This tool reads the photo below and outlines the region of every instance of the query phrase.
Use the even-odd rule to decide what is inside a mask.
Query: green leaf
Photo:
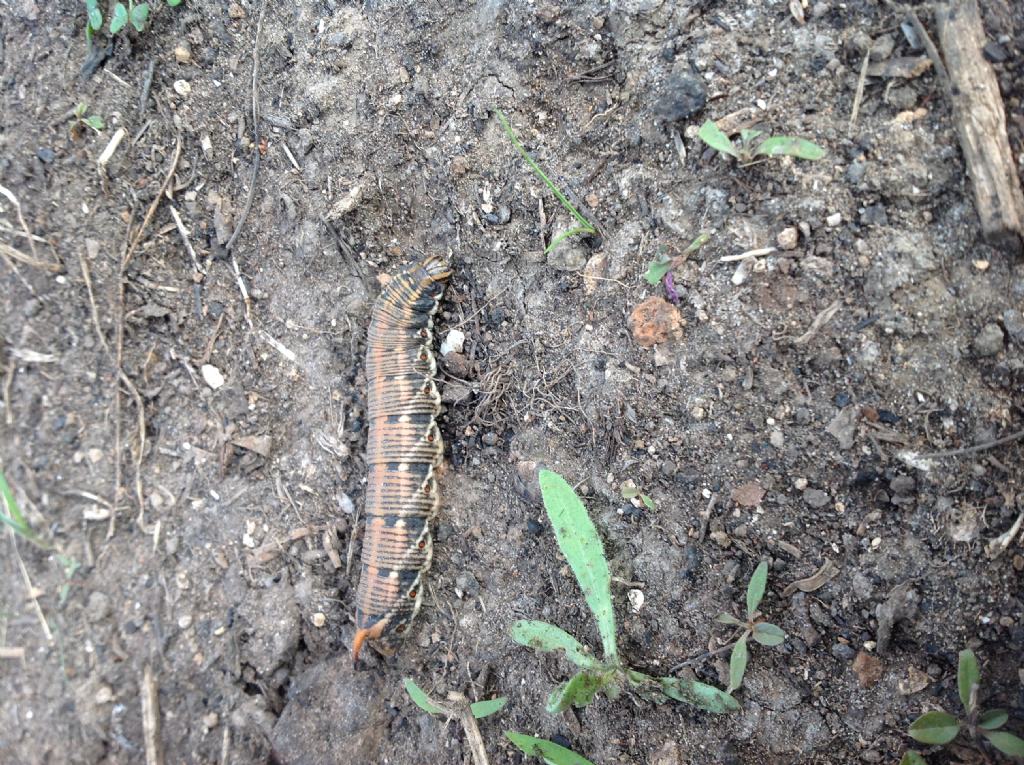
[[[993,709],[982,712],[978,719],[978,727],[987,730],[994,730],[1003,726],[1008,721],[1008,711],[1000,709]]]
[[[729,673],[729,686],[727,690],[730,694],[741,686],[747,665],[749,654],[747,643],[747,636],[743,635],[735,644],[731,653]]]
[[[102,11],[97,7],[96,0],[87,0],[86,4],[87,8],[88,26],[91,30],[96,31],[101,29],[103,20]]]
[[[659,284],[671,267],[671,259],[667,258],[664,260],[657,260],[649,262],[647,270],[644,275],[644,279],[654,287]]]
[[[559,546],[582,589],[585,599],[597,622],[606,660],[614,663],[618,661],[614,611],[611,598],[609,569],[604,555],[602,543],[584,506],[568,483],[559,474],[546,470],[540,470],[539,479],[543,500]]]
[[[0,471],[0,499],[4,505],[5,513],[0,519],[9,525],[17,532],[25,536],[34,536],[34,532],[29,525],[24,515],[22,514],[11,489],[5,478],[4,474]]]
[[[972,689],[976,686],[980,686],[980,672],[975,654],[969,648],[959,652],[959,659],[957,677],[958,693],[964,708],[969,714],[972,710]]]
[[[715,122],[711,120],[707,120],[701,127],[698,133],[698,137],[706,144],[717,151],[734,157],[738,157],[738,153],[727,135],[719,129]]]
[[[759,643],[766,646],[776,646],[780,644],[785,640],[786,634],[783,630],[774,624],[762,622],[755,625],[752,634],[753,639]]]
[[[100,115],[92,115],[82,121],[88,126],[98,132],[102,131],[104,127],[104,121]]]
[[[640,498],[645,507],[650,510],[655,510],[655,503],[653,499],[649,496],[645,494],[641,494]]]
[[[762,561],[755,570],[748,584],[746,596],[747,614],[748,620],[752,620],[757,609],[760,604],[764,594],[766,586],[768,571],[768,565],[767,561]]]
[[[948,743],[958,736],[960,726],[955,717],[943,711],[932,711],[924,714],[912,723],[909,730],[909,735],[919,742],[932,745],[943,745]]]
[[[85,102],[81,102],[76,105],[74,112],[75,117],[80,118],[83,116],[88,107]]]
[[[475,702],[470,705],[470,710],[475,719],[482,719],[501,710],[507,703],[507,697],[499,697],[494,699]]]
[[[776,156],[785,155],[807,160],[817,160],[825,156],[825,152],[821,147],[806,139],[787,136],[773,136],[762,142],[755,151],[753,155]]]
[[[175,7],[181,4],[182,0],[167,0],[167,2],[168,6]]]
[[[631,479],[624,481],[620,484],[620,494],[625,499],[631,499],[639,495],[639,490],[636,486],[635,482]]]
[[[442,713],[442,710],[431,704],[426,693],[409,678],[404,678],[403,684],[408,694],[414,703],[425,712],[432,714]]]
[[[142,32],[148,19],[150,9],[148,3],[141,3],[132,8],[130,14],[131,22],[137,31]]]
[[[506,737],[526,755],[541,758],[551,765],[593,765],[592,762],[570,750],[553,742],[512,731],[505,731]]]
[[[582,707],[592,702],[595,695],[607,682],[605,677],[585,670],[576,674],[568,681],[557,687],[549,696],[546,706],[546,710],[550,715],[567,710],[570,706]]]
[[[1024,758],[1024,740],[1012,734],[1002,731],[995,731],[983,730],[982,733],[989,741],[994,746],[1003,753],[1011,757],[1020,758]]]
[[[511,637],[516,643],[543,652],[563,650],[570,661],[585,669],[593,669],[598,667],[599,663],[595,657],[587,652],[583,645],[574,638],[556,626],[541,621],[531,620],[519,620],[512,626]]]
[[[715,687],[693,680],[671,677],[663,677],[659,679],[665,695],[675,700],[692,705],[704,710],[720,714],[739,710],[740,706],[736,699],[727,693]]]
[[[111,34],[115,34],[122,30],[128,22],[128,13],[126,8],[123,3],[119,2],[114,7],[113,14],[111,18],[109,30]]]
[[[912,751],[907,751],[901,759],[899,765],[927,765],[926,761],[918,752],[910,750]]]
[[[743,625],[744,623],[735,617],[731,615],[726,613],[721,613],[716,619],[717,622],[724,624],[739,626]]]
[[[684,251],[682,255],[689,255],[697,251],[709,241],[712,236],[708,233],[701,233],[690,243]]]

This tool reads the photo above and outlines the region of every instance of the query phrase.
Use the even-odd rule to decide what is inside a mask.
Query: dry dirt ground
[[[1010,709],[1012,731],[1024,727],[1022,543],[988,554],[1021,513],[1021,442],[925,463],[906,456],[985,443],[1022,429],[1024,263],[983,244],[950,113],[933,71],[907,79],[869,76],[855,125],[849,124],[862,60],[918,56],[888,4],[811,0],[801,25],[784,2],[405,2],[191,3],[155,6],[147,31],[120,35],[88,65],[80,3],[11,0],[0,15],[0,176],[36,240],[25,239],[14,202],[0,197],[0,240],[38,263],[0,261],[0,464],[26,517],[51,550],[2,534],[0,760],[10,763],[145,762],[143,696],[156,695],[160,745],[169,763],[467,763],[461,729],[418,711],[400,687],[407,675],[431,691],[510,697],[505,711],[481,724],[493,764],[523,762],[500,734],[509,728],[562,741],[598,764],[893,762],[908,748],[907,724],[926,708],[956,709],[956,652],[972,646],[982,661],[986,702]],[[365,327],[382,276],[424,253],[448,253],[455,270],[437,324],[467,334],[463,352],[442,362],[445,502],[425,606],[400,653],[353,672],[349,658],[363,484]],[[624,655],[638,668],[664,672],[685,660],[702,681],[725,685],[724,657],[699,658],[729,634],[713,618],[741,602],[746,579],[761,559],[772,565],[763,611],[789,634],[780,649],[754,648],[739,712],[725,717],[623,697],[554,717],[543,713],[544,698],[570,667],[512,644],[507,631],[516,618],[546,618],[593,645],[597,632],[549,530],[532,476],[544,464],[577,483],[607,547]],[[704,149],[694,131],[708,117],[811,138],[829,152],[818,163],[780,159],[743,168]],[[665,293],[640,278],[652,257],[676,254],[702,230],[712,239],[675,272],[678,329],[654,349],[637,344],[627,319],[641,301]],[[988,34],[1008,59],[998,65],[1015,157],[1021,152],[1023,22],[1011,1],[983,2]],[[542,253],[566,216],[513,149],[494,116],[498,108],[601,232]],[[830,561],[838,573],[813,592],[782,592]],[[993,752],[930,751],[929,762],[998,762]],[[102,131],[74,128],[71,112],[80,101],[106,122]],[[654,509],[635,508],[618,493],[628,478],[654,499]],[[778,243],[788,246],[739,265],[719,259]],[[103,169],[96,162],[118,128],[127,133]],[[201,272],[197,272],[171,211],[180,216]],[[631,609],[627,589],[643,591],[643,607]]]

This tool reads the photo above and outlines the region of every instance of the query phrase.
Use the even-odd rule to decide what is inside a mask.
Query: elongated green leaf
[[[408,694],[414,703],[424,711],[431,714],[441,713],[442,710],[431,704],[427,695],[416,683],[409,678],[404,678],[403,684]]]
[[[983,729],[988,730],[995,730],[1003,726],[1008,721],[1008,711],[1000,709],[987,710],[981,713],[978,718],[978,726]]]
[[[926,760],[917,752],[910,750],[905,753],[901,759],[899,765],[927,765]]]
[[[751,141],[755,138],[763,134],[763,131],[756,129],[745,128],[740,130],[740,139],[743,143],[747,143]]]
[[[932,711],[924,714],[912,723],[909,730],[909,735],[916,740],[926,744],[937,745],[947,744],[955,738],[959,732],[960,726],[955,717],[943,711]]]
[[[659,679],[665,695],[675,700],[692,705],[704,710],[720,714],[739,710],[740,706],[736,699],[720,689],[697,681],[671,677],[663,677]]]
[[[759,643],[766,646],[776,646],[780,644],[785,640],[786,634],[782,629],[775,625],[770,623],[759,623],[754,626],[752,633],[753,639]]]
[[[611,598],[609,569],[604,554],[602,543],[584,506],[568,483],[559,474],[546,470],[540,470],[539,481],[545,507],[552,524],[559,547],[569,564],[584,594],[585,599],[597,622],[606,660],[613,663],[618,661],[614,611]]]
[[[729,674],[730,680],[727,693],[731,693],[740,687],[744,676],[748,661],[749,653],[747,643],[747,636],[743,635],[735,644],[731,653]]]
[[[118,2],[114,8],[113,14],[111,18],[109,30],[111,34],[115,34],[122,30],[128,22],[128,13],[126,8],[123,3]]]
[[[768,565],[767,561],[762,561],[757,567],[752,575],[747,588],[746,599],[748,620],[752,620],[763,597],[766,586],[768,571]]]
[[[130,12],[130,19],[133,26],[140,32],[143,30],[148,19],[150,9],[148,3],[140,3],[132,8]]]
[[[711,120],[707,120],[701,127],[698,133],[698,137],[706,144],[717,151],[734,157],[738,157],[738,153],[727,135],[719,129],[715,122]]]
[[[1012,734],[1002,731],[995,731],[983,730],[982,733],[999,751],[1011,757],[1020,758],[1024,758],[1024,740]]]
[[[168,6],[175,7],[181,4],[182,0],[167,0],[167,2]]]
[[[959,652],[957,680],[959,696],[964,708],[968,713],[972,711],[972,689],[976,686],[980,686],[980,672],[976,656],[970,648]]]
[[[721,613],[716,619],[717,622],[724,624],[739,626],[743,624],[743,622],[735,617],[727,613]]]
[[[14,530],[26,535],[33,533],[28,523],[15,500],[13,493],[2,472],[0,472],[0,495],[5,511],[5,515],[0,517],[5,519]]]
[[[592,762],[570,750],[546,739],[542,739],[511,731],[506,731],[505,736],[526,755],[541,758],[552,765],[593,765]]]
[[[89,27],[94,31],[101,29],[103,20],[102,13],[95,2],[89,3],[87,1],[87,14]]]
[[[762,142],[754,152],[755,156],[759,155],[768,156],[776,156],[785,155],[807,160],[817,160],[825,156],[825,152],[821,147],[806,139],[787,136],[773,136]]]
[[[597,659],[592,655],[587,653],[583,645],[574,638],[556,626],[541,621],[531,620],[520,620],[514,623],[511,632],[512,639],[521,645],[543,652],[559,650],[565,651],[567,658],[580,667],[593,669],[599,666]]]
[[[104,127],[104,121],[102,117],[98,115],[92,115],[82,121],[96,132],[102,131]]]
[[[546,711],[551,714],[562,712],[571,706],[582,707],[592,702],[595,695],[602,687],[606,681],[604,677],[584,670],[576,674],[568,681],[557,687],[549,696],[546,706]]]
[[[470,705],[470,710],[475,719],[482,719],[501,710],[507,703],[507,697],[499,697],[494,699],[475,702]]]
[[[503,129],[517,150],[531,168],[552,192],[563,206],[580,224],[580,230],[575,230],[571,233],[578,233],[582,231],[589,233],[597,233],[596,229],[590,221],[577,210],[558,187],[554,184],[538,164],[522,145],[501,109],[495,111],[496,115]],[[556,244],[570,234],[565,234],[547,248],[546,252],[554,248]]]

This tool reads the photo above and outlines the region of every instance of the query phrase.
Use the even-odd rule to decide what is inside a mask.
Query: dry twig
[[[146,663],[144,667],[141,694],[141,701],[146,765],[164,765],[164,755],[160,737],[160,716],[158,694],[158,690],[150,664]]]

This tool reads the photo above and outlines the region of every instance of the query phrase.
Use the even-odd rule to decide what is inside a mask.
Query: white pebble
[[[347,515],[352,515],[355,511],[353,500],[346,494],[342,493],[339,500],[340,507],[343,513]]]
[[[841,213],[837,212],[830,215],[826,218],[826,222],[827,226],[831,227],[835,227],[839,226],[842,221],[842,217]]]
[[[175,92],[182,96],[188,96],[191,92],[191,86],[188,81],[179,79],[173,83],[173,88]]]
[[[205,382],[211,389],[215,390],[223,386],[225,382],[224,376],[218,368],[210,364],[206,364],[201,367],[201,374]]]
[[[629,589],[627,595],[632,613],[639,613],[645,602],[645,597],[643,592],[638,589]]]
[[[463,349],[465,340],[465,335],[461,330],[454,329],[449,331],[447,335],[441,344],[440,349],[441,356],[446,356],[451,352],[461,353]]]

